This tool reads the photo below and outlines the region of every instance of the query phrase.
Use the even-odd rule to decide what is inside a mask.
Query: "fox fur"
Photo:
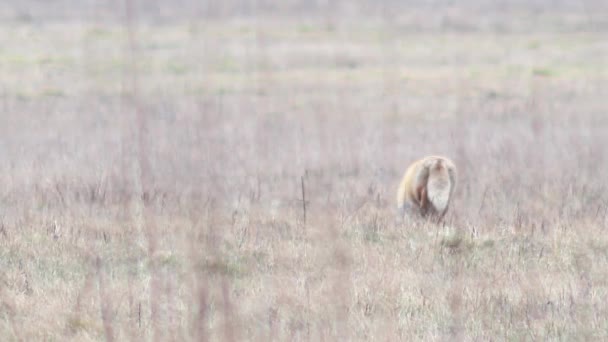
[[[456,184],[456,168],[454,164],[450,159],[439,156],[428,156],[411,164],[407,169],[398,188],[397,199],[397,204],[400,218],[403,219],[406,215],[412,217],[418,217],[433,218],[439,221],[443,219],[449,207]]]

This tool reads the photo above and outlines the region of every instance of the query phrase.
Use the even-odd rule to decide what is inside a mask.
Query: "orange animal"
[[[400,218],[404,218],[406,215],[410,217],[426,217],[433,218],[439,221],[444,217],[448,209],[456,184],[456,168],[454,164],[450,159],[439,156],[429,156],[415,162],[409,166],[404,175],[399,187],[397,195],[397,202]]]

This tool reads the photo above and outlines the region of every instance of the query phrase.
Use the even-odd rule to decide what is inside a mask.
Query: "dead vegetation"
[[[0,32],[0,218],[0,335],[5,340],[456,340],[600,340],[608,338],[608,257],[606,176],[608,48],[601,4],[589,15],[546,10],[535,25],[529,24],[527,11],[488,16],[485,26],[455,8],[442,12],[445,21],[420,24],[407,15],[424,9],[377,12],[369,23],[341,7],[328,13],[351,13],[352,17],[324,16],[314,11],[304,19],[251,13],[225,20],[177,19],[155,22],[144,8],[126,30],[121,11],[102,13],[92,21],[41,19],[35,10],[2,25]],[[438,153],[450,156],[459,168],[459,185],[445,226],[395,224],[394,192],[405,166],[421,156]]]

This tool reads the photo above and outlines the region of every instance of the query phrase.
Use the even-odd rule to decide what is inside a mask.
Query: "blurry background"
[[[273,339],[442,339],[460,337],[475,339],[543,338],[606,337],[608,239],[603,237],[608,211],[606,184],[608,129],[608,4],[604,1],[237,1],[22,1],[0,3],[0,301],[0,335],[16,339],[90,339],[125,338],[261,340]],[[459,234],[442,236],[444,228],[395,225],[395,188],[408,164],[429,153],[452,157],[459,169],[459,185],[447,222]]]

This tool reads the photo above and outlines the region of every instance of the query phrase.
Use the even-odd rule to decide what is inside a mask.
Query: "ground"
[[[608,18],[605,4],[591,2],[584,8],[542,6],[543,1],[488,9],[472,0],[457,5],[409,8],[389,2],[366,15],[366,4],[305,8],[299,17],[285,5],[275,12],[269,1],[259,8],[232,6],[187,7],[183,12],[134,7],[131,21],[120,3],[78,10],[65,5],[36,10],[29,1],[0,6],[0,192],[0,335],[3,340],[378,340],[603,340],[608,338],[608,198],[606,191],[608,127]],[[396,222],[396,189],[407,164],[430,153],[449,156],[459,168],[459,183],[444,225]]]

